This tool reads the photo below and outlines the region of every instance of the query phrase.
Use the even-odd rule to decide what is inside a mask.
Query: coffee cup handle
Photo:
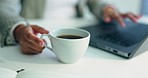
[[[44,46],[50,50],[52,51],[54,50],[50,47],[49,47],[47,42],[44,38],[44,36],[48,37],[50,42],[50,35],[48,34],[42,34],[40,38],[43,39],[44,39],[45,43],[45,45]]]

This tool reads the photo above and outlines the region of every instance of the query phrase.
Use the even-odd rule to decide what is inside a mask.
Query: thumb
[[[36,25],[32,25],[33,30],[37,33],[46,34],[50,33],[49,32],[49,31],[43,28]]]

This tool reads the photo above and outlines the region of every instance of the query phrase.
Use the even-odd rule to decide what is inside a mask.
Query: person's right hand
[[[111,20],[115,20],[123,27],[127,26],[126,25],[124,22],[125,17],[126,18],[130,18],[129,19],[136,23],[138,20],[139,19],[142,17],[140,16],[130,12],[128,13],[120,13],[117,9],[112,6],[108,5],[109,6],[105,6],[103,9],[103,18],[105,22],[108,22],[106,23],[113,21]]]
[[[22,53],[27,54],[37,54],[41,53],[44,48],[44,41],[36,36],[38,32],[39,33],[44,34],[48,34],[49,32],[43,28],[36,25],[26,26],[21,25],[17,27],[14,32],[15,39],[20,43],[20,45]]]

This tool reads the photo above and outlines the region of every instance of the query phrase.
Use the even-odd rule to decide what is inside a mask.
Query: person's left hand
[[[107,6],[103,8],[103,20],[106,22],[111,22],[113,20],[119,21],[117,22],[123,27],[125,27],[126,26],[124,22],[124,18],[128,18],[134,22],[136,23],[137,21],[141,16],[135,15],[135,14],[130,12],[128,13],[121,13],[115,8],[111,6]]]

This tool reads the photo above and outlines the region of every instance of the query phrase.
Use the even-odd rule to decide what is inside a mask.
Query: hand
[[[129,18],[131,20],[136,23],[137,21],[141,16],[138,16],[132,13],[123,13],[123,14],[118,12],[117,9],[113,8],[115,7],[109,6],[107,6],[103,8],[103,20],[106,22],[111,22],[112,19],[113,21],[113,19],[118,21],[121,26],[125,27],[126,26],[123,19],[125,18]]]
[[[44,48],[44,41],[36,36],[38,33],[44,34],[48,34],[48,31],[43,28],[36,25],[26,26],[21,25],[17,27],[14,32],[15,39],[20,43],[20,48],[21,46],[22,53],[27,54],[36,54],[41,53]]]

